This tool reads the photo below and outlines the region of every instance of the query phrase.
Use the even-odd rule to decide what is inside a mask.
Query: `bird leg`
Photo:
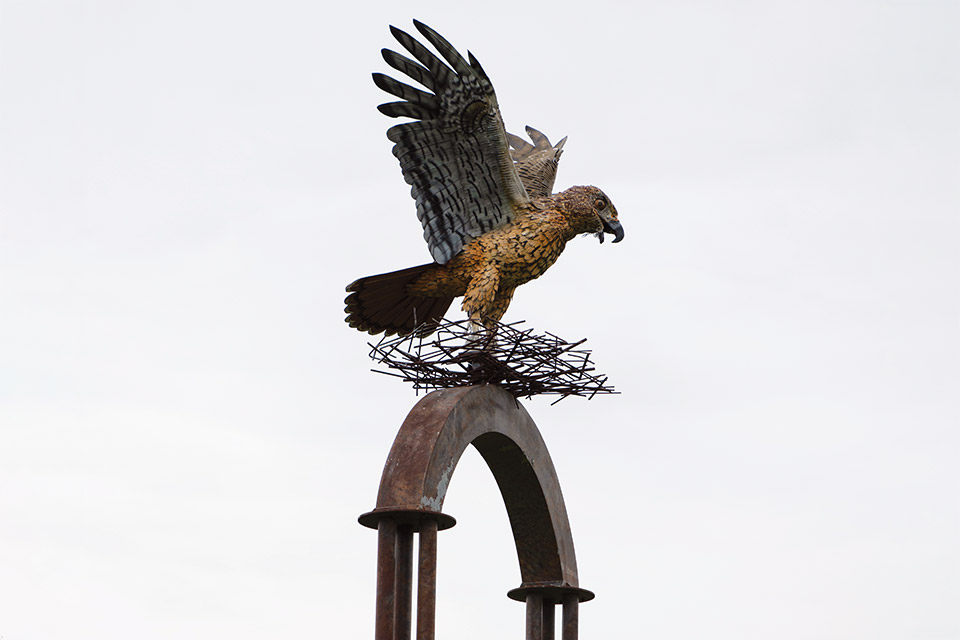
[[[500,287],[492,303],[484,320],[484,326],[491,332],[495,332],[497,325],[506,312],[511,302],[516,287],[508,288]]]
[[[507,372],[512,372],[510,357],[504,358],[504,352],[500,347],[499,322],[505,313],[511,301],[515,287],[499,287],[490,304],[486,305],[480,315],[480,325],[475,318],[471,320],[471,332],[465,343],[464,358],[467,362],[466,369],[470,374],[474,384],[498,383],[502,380],[513,379],[516,375]]]
[[[470,334],[465,347],[468,351],[481,352],[486,351],[494,338],[497,321],[504,313],[509,302],[509,296],[504,305],[500,300],[499,292],[500,272],[495,263],[488,263],[470,280],[463,298],[462,308],[469,318]]]
[[[487,325],[486,320],[492,316],[491,312],[495,304],[500,282],[500,273],[495,264],[489,263],[482,268],[470,281],[465,291],[462,306],[463,311],[467,314],[472,326],[479,328]]]

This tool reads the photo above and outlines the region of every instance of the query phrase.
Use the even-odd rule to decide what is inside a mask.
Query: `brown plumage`
[[[442,318],[455,297],[464,296],[462,307],[473,322],[490,327],[503,317],[517,287],[543,274],[557,259],[568,241],[581,233],[596,233],[603,242],[604,232],[613,233],[617,243],[624,235],[614,206],[599,188],[580,185],[552,195],[554,176],[566,137],[553,147],[542,133],[527,127],[534,146],[505,132],[491,83],[474,57],[468,53],[469,63],[442,37],[424,24],[414,21],[417,30],[441,53],[448,66],[409,35],[391,26],[392,33],[417,62],[385,49],[382,54],[387,63],[434,92],[430,93],[402,84],[382,74],[373,74],[376,85],[403,100],[378,107],[385,115],[412,117],[416,121],[392,127],[387,133],[412,193],[434,263],[360,279],[347,286],[346,323],[364,332],[407,335],[420,326],[425,336]]]

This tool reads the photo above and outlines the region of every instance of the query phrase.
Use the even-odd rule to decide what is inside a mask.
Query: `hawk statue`
[[[387,116],[413,118],[386,131],[406,182],[410,184],[417,211],[434,262],[358,280],[347,286],[346,323],[365,332],[407,335],[417,330],[426,336],[437,326],[455,298],[463,295],[462,308],[473,323],[491,328],[503,317],[517,287],[543,274],[558,258],[568,241],[582,233],[597,234],[602,243],[606,231],[619,243],[624,234],[615,207],[601,190],[592,186],[576,186],[554,195],[552,190],[558,162],[566,137],[553,147],[545,135],[527,126],[532,144],[505,131],[492,83],[471,52],[466,60],[441,35],[416,20],[415,29],[443,56],[443,61],[412,36],[392,26],[391,33],[415,60],[390,50],[381,50],[386,63],[430,91],[420,90],[380,73],[373,73],[374,84],[401,100],[379,105],[378,109]]]

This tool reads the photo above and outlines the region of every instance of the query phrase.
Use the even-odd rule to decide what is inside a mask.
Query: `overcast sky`
[[[508,129],[533,125],[555,139],[568,135],[556,187],[595,183],[617,204],[627,237],[617,246],[578,238],[544,277],[519,289],[505,319],[586,343],[622,396],[524,402],[544,434],[565,491],[583,586],[598,595],[580,611],[583,638],[846,640],[955,640],[960,637],[960,256],[960,40],[957,2],[555,2],[419,3],[415,12],[394,2],[325,3],[296,1],[45,2],[0,0],[0,638],[24,639],[372,638],[376,534],[355,521],[374,505],[380,472],[396,431],[417,398],[406,384],[371,372],[366,336],[343,324],[343,287],[355,278],[429,261],[414,206],[383,132],[393,123],[374,109],[389,99],[370,82],[393,24],[409,30],[414,16],[477,56],[493,80]],[[521,582],[509,527],[493,478],[471,449],[458,466],[445,507],[459,525],[440,534],[438,638],[522,637],[524,607],[504,596]]]

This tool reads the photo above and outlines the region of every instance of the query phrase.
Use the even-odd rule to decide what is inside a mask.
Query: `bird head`
[[[603,244],[605,232],[614,235],[613,244],[621,241],[624,236],[624,230],[618,219],[618,214],[616,208],[607,196],[599,188],[591,186],[576,186],[554,196],[563,203],[563,207],[573,228],[576,233],[595,233]]]

